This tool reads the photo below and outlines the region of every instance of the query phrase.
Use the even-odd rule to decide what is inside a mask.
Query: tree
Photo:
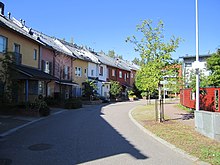
[[[84,87],[83,94],[85,97],[90,99],[90,97],[95,95],[97,92],[97,87],[95,83],[95,81],[92,81],[86,80],[86,82],[84,82]]]
[[[12,66],[15,62],[13,58],[13,54],[12,52],[8,52],[4,54],[4,57],[1,57],[0,60],[1,67],[0,72],[0,85],[2,85],[2,93],[3,91],[1,98],[2,96],[2,102],[7,103],[11,103],[13,98],[13,93],[16,89],[17,88],[17,84],[16,81],[13,81],[14,74],[15,74],[13,70],[10,66]]]
[[[115,81],[111,81],[110,93],[112,97],[113,95],[113,98],[117,98],[121,92],[122,90],[122,88],[120,84],[118,83],[120,82]]]
[[[162,21],[160,20],[156,26],[157,27],[153,27],[153,22],[150,20],[144,20],[141,25],[137,25],[137,31],[142,33],[142,38],[140,39],[135,36],[129,37],[125,41],[134,44],[134,50],[138,52],[139,52],[141,59],[141,69],[137,72],[136,79],[136,83],[137,87],[141,90],[147,91],[151,93],[157,89],[159,83],[164,75],[164,71],[163,73],[162,70],[173,63],[174,62],[172,58],[171,57],[171,53],[176,51],[175,50],[179,47],[178,46],[181,40],[180,38],[175,38],[173,35],[170,39],[166,44],[165,41],[163,33],[164,29],[164,25]]]
[[[220,49],[218,49],[216,53],[214,53],[211,57],[207,59],[207,69],[211,71],[211,75],[208,77],[209,85],[212,86],[220,86]]]
[[[109,50],[107,56],[111,57],[112,58],[116,58],[123,59],[122,55],[120,55],[116,54],[114,50]]]
[[[132,63],[136,64],[137,65],[141,65],[141,62],[139,58],[135,57],[132,61]]]
[[[204,74],[201,69],[200,71],[199,69],[200,74],[199,79],[201,89],[202,88],[209,86],[209,80],[207,79],[210,79],[206,76]],[[196,90],[196,74],[194,70],[192,70],[190,74],[190,77],[189,88],[192,88],[192,91],[195,92]]]
[[[115,58],[116,55],[114,50],[109,50],[107,55],[112,58]]]

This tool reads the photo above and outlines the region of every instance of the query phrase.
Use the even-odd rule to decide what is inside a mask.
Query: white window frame
[[[8,39],[5,37],[1,35],[0,36],[0,48],[3,48],[1,49],[3,50],[0,49],[0,53],[6,53],[7,51],[7,43]]]
[[[119,71],[119,78],[122,78],[122,71]]]
[[[82,75],[82,68],[80,67],[75,67],[75,74],[77,77],[81,77]]]
[[[112,69],[112,76],[116,77],[114,76],[116,76],[115,73],[115,69]]]

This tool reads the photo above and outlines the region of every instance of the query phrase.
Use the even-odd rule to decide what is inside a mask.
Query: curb
[[[30,121],[24,124],[17,127],[11,129],[5,132],[0,134],[0,138],[4,138],[4,137],[9,135],[23,128],[32,124],[48,118],[51,116],[53,116],[59,114],[60,114],[66,111],[67,110],[63,110],[56,112],[47,117],[43,117],[32,121]]]
[[[137,107],[132,108],[129,112],[129,117],[132,122],[140,129],[145,133],[152,137],[164,145],[168,147],[176,152],[181,154],[184,157],[193,161],[193,163],[200,165],[210,165],[209,163],[205,162],[199,160],[199,158],[189,155],[188,153],[183,150],[178,148],[174,145],[157,136],[148,130],[140,124],[133,118],[132,113],[132,111]]]

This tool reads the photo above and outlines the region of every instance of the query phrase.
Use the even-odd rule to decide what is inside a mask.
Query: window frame
[[[33,61],[34,59],[36,62],[37,58],[37,53],[38,53],[37,49],[34,49],[33,57]]]
[[[122,78],[122,71],[119,71],[119,78]]]
[[[6,53],[8,48],[8,38],[2,35],[0,35],[0,41],[2,37],[2,39],[5,39],[5,44],[4,46],[4,42],[3,40],[2,49],[3,47],[2,52],[0,48],[0,53]],[[4,51],[4,47],[5,45],[5,49]],[[1,44],[1,41],[0,43]],[[1,46],[0,47],[1,49]]]

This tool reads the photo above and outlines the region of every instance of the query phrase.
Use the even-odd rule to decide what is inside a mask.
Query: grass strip
[[[132,112],[132,117],[136,120],[147,129],[156,135],[170,143],[192,155],[199,158],[201,160],[209,163],[215,165],[220,165],[220,143],[216,141],[206,137],[195,131],[195,129],[191,127],[177,121],[167,121],[163,123],[159,123],[155,121],[155,114],[154,105],[148,105],[144,106],[139,106],[135,108]]]

